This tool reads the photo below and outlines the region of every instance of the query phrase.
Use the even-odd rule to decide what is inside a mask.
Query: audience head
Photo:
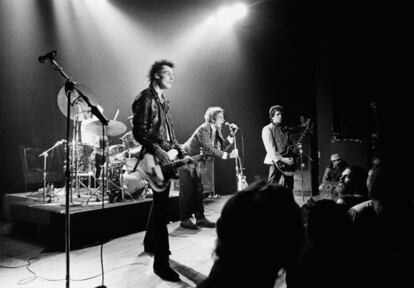
[[[367,191],[366,184],[368,174],[367,173],[366,169],[361,166],[354,165],[347,168],[343,171],[341,176],[339,184],[334,191],[340,195],[349,195],[358,194],[367,195]]]
[[[247,266],[252,271],[256,269],[275,271],[275,279],[279,269],[286,267],[292,257],[296,257],[304,241],[304,235],[301,211],[294,199],[292,192],[277,184],[268,184],[263,180],[252,183],[249,187],[230,198],[223,208],[217,224],[217,241],[216,254],[219,259],[233,267]],[[240,255],[244,255],[241,261]]]
[[[384,164],[380,162],[381,163],[374,164],[372,169],[369,171],[369,175],[367,179],[367,185],[369,193],[369,197],[372,199],[382,201],[386,201],[391,198],[393,193],[387,193],[388,191],[386,183],[386,173],[385,166]]]
[[[343,244],[349,244],[348,237],[349,239],[351,221],[345,211],[341,206],[336,204],[333,200],[323,199],[325,200],[316,201],[313,206],[310,207],[308,216],[307,227],[308,238],[313,247],[328,250],[332,248],[340,247]]]

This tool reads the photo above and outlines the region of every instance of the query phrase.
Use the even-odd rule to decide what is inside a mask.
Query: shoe
[[[154,273],[160,277],[161,279],[172,282],[179,282],[180,280],[179,274],[172,269],[169,265],[154,265]]]
[[[197,229],[197,225],[196,225],[188,218],[183,220],[180,223],[180,227],[188,229]]]
[[[213,222],[212,222],[205,218],[201,218],[196,220],[196,225],[200,227],[213,228],[217,227],[215,226],[217,225]]]

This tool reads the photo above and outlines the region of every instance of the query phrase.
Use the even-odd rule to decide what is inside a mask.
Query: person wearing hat
[[[320,191],[323,184],[329,181],[332,182],[338,182],[340,179],[343,171],[349,166],[347,162],[337,153],[333,153],[330,158],[330,162],[328,166],[325,170],[324,174],[322,178],[322,182],[320,187]]]
[[[283,156],[287,150],[288,146],[292,144],[288,134],[287,128],[281,127],[284,108],[279,105],[274,105],[269,110],[269,117],[272,122],[262,128],[262,140],[266,151],[266,155],[263,163],[269,165],[269,170],[268,183],[278,183],[283,175],[283,186],[293,192],[294,179],[293,175],[287,175],[281,172],[277,165],[278,162],[282,162],[287,165],[293,165],[294,161],[292,157],[287,157]]]

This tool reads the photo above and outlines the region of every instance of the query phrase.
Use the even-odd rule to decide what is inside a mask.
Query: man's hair
[[[218,114],[220,113],[224,113],[224,109],[220,107],[209,107],[206,111],[204,115],[205,122],[213,123],[213,121],[215,121]]]
[[[270,106],[269,113],[269,118],[272,118],[274,115],[276,111],[278,111],[282,113],[283,113],[284,109],[284,107],[280,105],[275,105],[271,107]]]
[[[384,164],[380,163],[381,164],[375,165],[373,167],[370,176],[368,180],[368,189],[370,198],[382,201],[385,201],[392,197],[393,192],[387,191],[386,173],[386,169]]]
[[[153,63],[149,72],[148,75],[149,82],[151,82],[155,80],[155,75],[161,71],[163,67],[164,66],[168,66],[172,68],[174,68],[174,64],[171,61],[163,59],[164,60],[160,60]]]

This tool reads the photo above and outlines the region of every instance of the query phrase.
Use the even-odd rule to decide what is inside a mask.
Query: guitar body
[[[246,176],[242,175],[244,174],[238,173],[237,176],[237,187],[238,191],[244,190],[244,189],[248,187],[248,184],[246,180]]]
[[[143,171],[146,175],[146,179],[153,190],[157,192],[161,192],[165,190],[169,183],[171,179],[177,179],[179,178],[177,169],[182,166],[194,163],[205,160],[206,155],[202,153],[198,155],[182,159],[175,160],[178,153],[176,149],[173,149],[167,152],[170,157],[171,162],[165,165],[160,165],[154,155],[148,153],[144,154],[143,158],[138,164],[137,170]]]
[[[335,189],[338,185],[338,182],[334,181],[326,181],[320,185],[319,192],[319,198],[321,199],[325,199],[336,200],[338,197],[337,193],[335,193]]]
[[[301,151],[302,147],[302,142],[303,138],[309,130],[310,119],[306,119],[308,120],[304,123],[305,127],[298,140],[295,145],[289,145],[284,153],[281,153],[281,156],[285,158],[292,158],[294,162],[290,165],[289,165],[281,161],[280,160],[275,163],[276,168],[284,175],[288,176],[292,176],[298,168],[297,165],[299,155],[299,151]]]
[[[287,158],[292,158],[293,160],[293,164],[289,165],[281,161],[280,160],[275,163],[277,169],[284,175],[288,176],[292,176],[295,172],[297,169],[297,152],[295,151],[296,146],[294,145],[289,145],[286,152],[281,154],[282,157]]]

